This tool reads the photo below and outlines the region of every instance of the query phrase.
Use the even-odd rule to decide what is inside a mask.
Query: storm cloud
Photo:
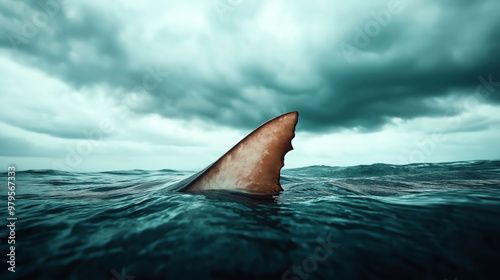
[[[134,118],[156,118],[175,122],[190,129],[217,130],[222,127],[239,131],[248,131],[268,119],[286,111],[298,110],[300,114],[298,130],[315,135],[344,132],[369,133],[384,132],[387,127],[423,119],[432,120],[459,118],[478,106],[498,108],[500,101],[500,20],[495,11],[500,10],[500,2],[494,0],[476,1],[312,1],[198,1],[138,2],[123,4],[94,1],[80,2],[44,0],[40,1],[3,1],[0,6],[2,72],[19,73],[24,78],[2,80],[2,101],[14,102],[22,114],[3,112],[2,122],[23,130],[64,139],[87,139],[82,130],[94,127],[104,118],[112,118],[113,126]],[[124,126],[129,132],[118,130],[103,135],[103,139],[132,139],[160,144],[162,138],[173,146],[198,146],[187,135],[175,140],[170,134],[144,131],[144,135],[159,134],[151,137],[130,136],[129,120]],[[490,131],[495,125],[496,118],[475,116],[476,122],[465,120],[448,131]],[[125,110],[128,118],[120,117],[119,107]],[[14,141],[10,137],[5,139],[11,146]],[[20,83],[27,85],[19,92]],[[29,75],[24,72],[23,67],[29,69]],[[43,86],[49,79],[51,86]]]

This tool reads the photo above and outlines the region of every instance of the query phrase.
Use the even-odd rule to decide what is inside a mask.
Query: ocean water
[[[169,186],[192,173],[172,170],[147,171],[139,170],[91,173],[77,173],[48,170],[16,172],[16,186],[15,273],[8,271],[7,256],[9,250],[6,236],[9,232],[4,225],[0,233],[3,268],[0,272],[1,279],[237,279],[500,279],[500,161],[471,161],[453,163],[397,165],[378,164],[348,167],[314,166],[283,170],[281,180],[284,191],[278,196],[256,199],[216,191],[203,195],[173,192]],[[5,212],[7,207],[6,185],[2,184]]]

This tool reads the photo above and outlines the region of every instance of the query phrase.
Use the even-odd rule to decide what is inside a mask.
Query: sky
[[[311,1],[190,0],[176,1],[74,1],[60,0],[22,1],[6,0],[0,3],[0,163],[6,170],[8,165],[15,164],[18,170],[39,169],[56,169],[70,171],[89,171],[147,169],[197,170],[209,165],[260,124],[285,112],[299,111],[299,120],[293,142],[294,149],[285,157],[285,169],[313,165],[346,166],[377,163],[398,164],[500,159],[500,30],[500,1],[492,0]]]

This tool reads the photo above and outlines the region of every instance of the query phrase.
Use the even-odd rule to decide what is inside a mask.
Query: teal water
[[[417,164],[401,166],[380,164],[349,167],[314,166],[283,171],[281,180],[285,192],[268,200],[254,200],[230,196],[223,192],[215,192],[211,195],[197,195],[173,192],[169,186],[192,173],[170,170],[148,171],[139,170],[91,173],[73,173],[51,170],[16,172],[16,273],[8,272],[6,226],[0,231],[3,268],[0,272],[1,279],[288,279],[500,279],[500,161],[474,161],[436,164]],[[2,194],[7,192],[6,186],[2,186]]]

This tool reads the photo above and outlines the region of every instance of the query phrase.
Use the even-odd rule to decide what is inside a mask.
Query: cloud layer
[[[0,5],[0,58],[6,75],[1,79],[2,101],[17,104],[16,108],[1,112],[3,124],[30,132],[68,141],[89,138],[82,132],[97,126],[104,118],[118,128],[102,137],[111,141],[144,141],[153,145],[200,146],[204,142],[191,137],[206,137],[205,131],[216,131],[224,127],[235,137],[278,114],[294,110],[300,111],[299,131],[308,132],[313,137],[339,132],[381,133],[402,124],[419,123],[426,118],[428,126],[436,120],[459,118],[478,108],[498,108],[500,101],[500,19],[494,11],[500,10],[500,2],[494,0],[476,1],[360,1],[251,1],[199,0],[158,2],[146,1],[122,4],[97,1],[81,2],[46,0],[42,1],[3,1]],[[496,117],[475,115],[474,126],[464,120],[458,127],[441,129],[455,133],[473,130],[492,133]],[[160,132],[160,125],[132,127],[134,121],[140,126],[140,120],[168,121],[177,133]],[[12,148],[15,142],[10,136],[1,141]],[[3,152],[3,156],[14,156],[16,152]]]

